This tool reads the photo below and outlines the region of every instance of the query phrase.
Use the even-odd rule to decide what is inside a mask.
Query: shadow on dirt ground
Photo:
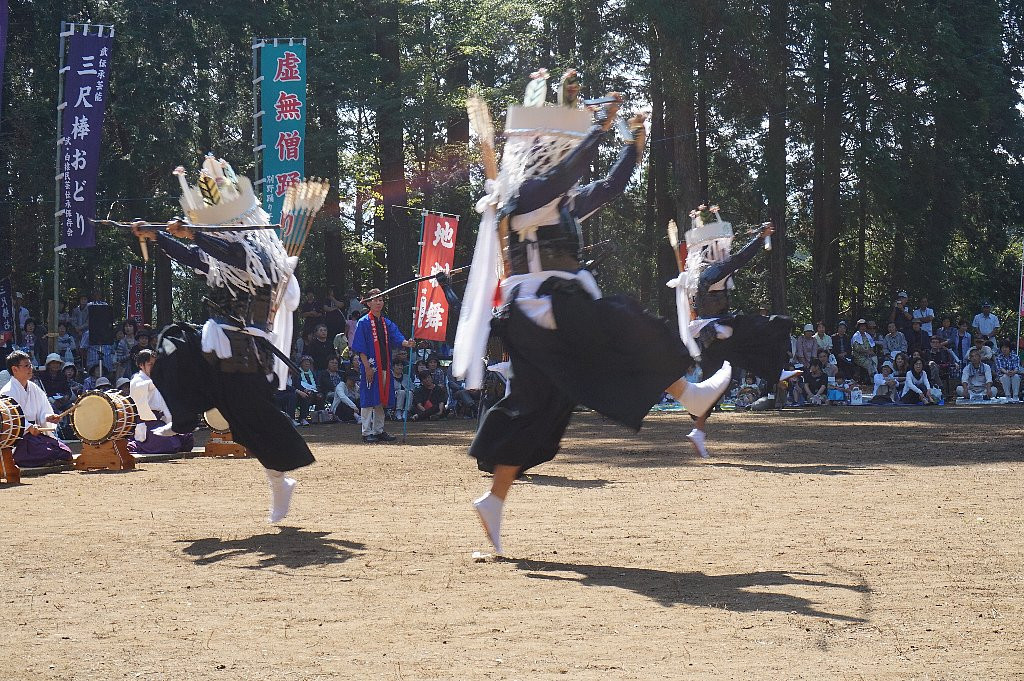
[[[258,556],[258,565],[246,567],[253,569],[283,567],[292,569],[342,563],[355,556],[367,547],[361,543],[327,538],[330,532],[317,532],[282,525],[277,532],[256,535],[243,539],[226,540],[214,537],[191,540],[177,540],[186,545],[183,550],[198,565],[206,565],[241,556]]]

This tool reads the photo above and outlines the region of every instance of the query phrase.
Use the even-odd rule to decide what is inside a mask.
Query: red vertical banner
[[[419,276],[431,276],[441,271],[450,272],[453,264],[459,218],[454,216],[427,214],[424,218]],[[414,322],[414,335],[416,339],[444,341],[446,337],[449,311],[449,305],[442,289],[434,279],[420,282],[417,291],[417,301]]]
[[[129,265],[128,278],[128,291],[127,300],[126,319],[142,323],[144,319],[143,288],[144,267],[136,265]]]

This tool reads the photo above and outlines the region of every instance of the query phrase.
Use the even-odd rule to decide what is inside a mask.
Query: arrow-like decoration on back
[[[542,67],[530,75],[531,79],[527,86],[524,98],[524,106],[529,107],[543,106],[546,102],[549,73],[547,69]]]

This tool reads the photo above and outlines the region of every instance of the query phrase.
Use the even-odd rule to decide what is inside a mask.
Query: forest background
[[[543,65],[556,76],[571,65],[583,73],[585,95],[625,92],[628,110],[648,109],[652,118],[648,154],[623,197],[585,225],[587,242],[610,240],[616,251],[598,273],[606,290],[630,293],[663,314],[674,315],[674,303],[664,283],[676,273],[664,226],[673,218],[687,226],[691,208],[715,202],[740,231],[769,219],[776,224],[775,248],[740,276],[738,305],[790,313],[801,321],[886,316],[897,289],[928,296],[937,312],[972,316],[988,298],[1006,323],[1016,323],[1024,221],[1024,5],[1016,0],[752,0],[418,0],[96,1],[12,0],[0,133],[0,272],[10,272],[32,311],[45,310],[52,272],[57,35],[61,20],[116,25],[97,210],[100,217],[166,219],[180,212],[171,170],[180,163],[193,170],[210,149],[251,175],[253,154],[251,45],[253,37],[307,37],[309,53],[306,174],[330,178],[334,192],[303,255],[299,278],[307,289],[395,284],[414,275],[420,217],[399,205],[461,214],[457,266],[469,262],[479,219],[472,207],[482,192],[482,177],[464,106],[467,91],[477,90],[489,101],[499,126],[508,105],[520,99],[530,72]],[[64,252],[62,264],[62,302],[97,289],[123,310],[127,263],[142,261],[131,238],[106,229],[94,249]],[[201,283],[160,256],[147,266],[147,296],[157,324],[200,316]],[[611,134],[593,176],[602,175],[617,153]],[[392,299],[391,314],[400,323],[408,300]]]

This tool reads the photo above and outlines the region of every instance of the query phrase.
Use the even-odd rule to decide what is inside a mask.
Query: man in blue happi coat
[[[391,442],[397,439],[384,430],[385,407],[395,399],[391,369],[392,363],[391,348],[395,346],[414,347],[415,341],[405,339],[398,326],[382,315],[384,300],[379,289],[371,289],[365,302],[370,312],[358,320],[350,347],[358,358],[360,377],[360,409],[363,440],[368,443]]]

